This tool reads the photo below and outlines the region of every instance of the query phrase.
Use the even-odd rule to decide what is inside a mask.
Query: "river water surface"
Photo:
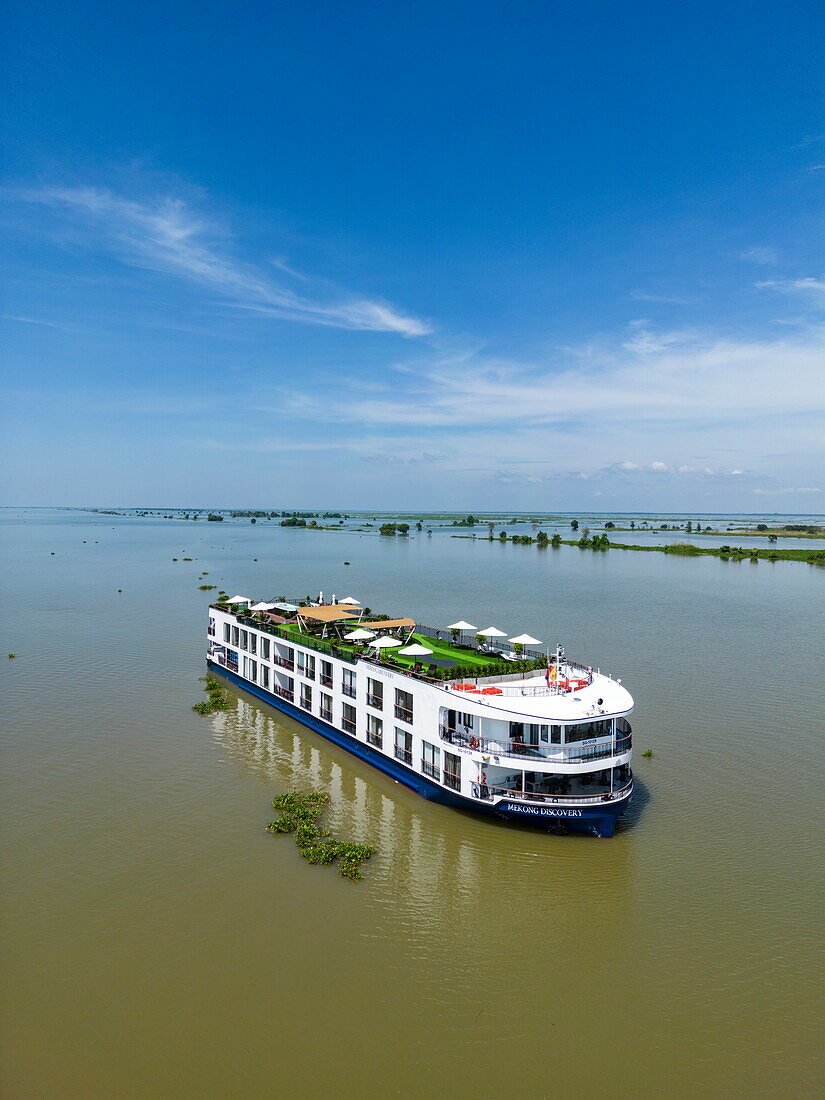
[[[822,752],[825,732],[825,571],[796,562],[732,562],[649,553],[554,550],[436,536],[394,540],[350,531],[314,532],[238,521],[213,524],[40,511],[0,513],[2,626],[2,709],[2,1092],[6,1097],[337,1096],[761,1096],[822,1094]],[[637,795],[623,827],[612,840],[552,836],[431,805],[283,717],[229,689],[231,709],[204,719],[190,710],[201,695],[207,602],[202,582],[260,598],[325,590],[440,627],[459,618],[535,636],[622,679],[633,695]],[[358,884],[300,860],[292,839],[265,834],[275,793],[309,785],[333,794],[329,823],[345,837],[379,846]]]

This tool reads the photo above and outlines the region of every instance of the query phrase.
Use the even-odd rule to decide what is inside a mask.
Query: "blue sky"
[[[299,507],[822,512],[825,508],[825,8],[818,2],[475,3],[59,4],[27,0],[7,9],[2,70],[5,144],[0,209],[2,243],[3,472],[0,501],[15,504],[141,504]]]

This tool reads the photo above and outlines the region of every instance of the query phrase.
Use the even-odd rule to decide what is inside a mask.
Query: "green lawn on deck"
[[[500,659],[481,653],[477,650],[455,646],[451,642],[434,639],[414,633],[406,644],[417,643],[431,650],[436,658],[454,661],[457,670],[465,669],[476,674],[482,674],[483,670]],[[320,635],[313,634],[309,636],[293,624],[284,624],[282,629],[289,632],[298,645],[304,637],[317,638],[355,655],[366,653],[374,656],[376,651],[368,646],[357,645],[330,634],[324,639],[320,639]],[[392,657],[393,661],[406,668],[412,668],[419,660],[426,670],[426,658],[417,658],[400,654],[397,649],[388,649],[381,652]]]

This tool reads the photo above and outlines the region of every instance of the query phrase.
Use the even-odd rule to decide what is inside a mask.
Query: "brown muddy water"
[[[797,563],[758,563],[471,543],[439,536],[401,541],[344,531],[315,533],[266,525],[127,519],[64,512],[2,512],[2,679],[2,1092],[5,1097],[179,1097],[516,1095],[590,1097],[822,1095],[822,764],[825,729],[825,571]],[[536,636],[618,676],[634,695],[637,796],[623,827],[612,840],[563,837],[494,822],[428,803],[281,716],[231,690],[230,711],[203,719],[189,709],[201,696],[207,600],[202,582],[259,597],[333,590],[437,626],[462,618]],[[334,797],[329,822],[342,836],[379,847],[357,884],[300,860],[292,840],[264,833],[275,793],[311,785]]]

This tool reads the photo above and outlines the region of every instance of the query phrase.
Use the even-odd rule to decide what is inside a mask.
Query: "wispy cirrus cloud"
[[[805,277],[804,278],[780,280],[764,280],[755,284],[759,289],[772,289],[787,293],[806,295],[825,302],[825,278]]]
[[[463,362],[419,361],[412,371],[408,364],[377,381],[358,399],[358,419],[364,425],[414,425],[423,428],[495,428],[506,435],[523,426],[576,424],[593,429],[608,423],[643,424],[753,423],[759,417],[825,412],[821,365],[825,359],[825,329],[806,329],[792,340],[754,341],[725,339],[701,334],[660,334],[633,326],[630,338],[615,346],[589,347],[586,357],[561,354],[553,361],[528,364],[487,359],[480,353]],[[350,421],[353,403],[347,379],[330,379],[322,394],[280,392],[272,406],[315,422]]]
[[[53,209],[65,218],[81,220],[96,231],[102,246],[126,264],[173,276],[205,289],[227,305],[283,319],[346,329],[396,333],[406,337],[424,336],[432,330],[425,321],[403,314],[382,300],[342,294],[312,297],[297,293],[276,281],[267,270],[237,260],[220,247],[217,239],[225,235],[217,225],[197,215],[182,199],[165,197],[136,201],[103,189],[47,187],[19,192],[16,198]],[[291,277],[299,277],[278,258],[270,264]]]
[[[817,494],[821,492],[821,489],[817,487],[790,487],[786,488],[777,488],[773,489],[759,488],[754,489],[755,495],[777,495],[800,494]]]
[[[735,254],[742,260],[759,265],[768,265],[777,263],[778,259],[778,254],[774,248],[762,246],[753,246]]]

